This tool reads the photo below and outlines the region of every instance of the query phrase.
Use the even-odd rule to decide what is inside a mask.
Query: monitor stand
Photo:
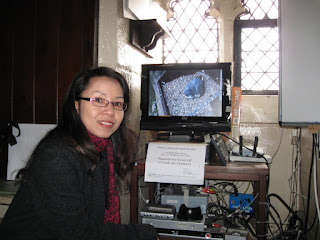
[[[170,132],[168,140],[171,142],[190,142],[192,140],[194,133],[193,131],[185,132],[180,131],[182,132],[177,131],[179,132]]]

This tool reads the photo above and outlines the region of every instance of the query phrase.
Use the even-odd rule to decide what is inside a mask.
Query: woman
[[[41,141],[34,151],[26,167],[17,174],[17,179],[21,181],[21,185],[6,214],[0,226],[0,233],[1,239],[27,240],[46,239],[66,239],[70,240],[99,239],[157,239],[157,233],[152,226],[143,224],[131,225],[119,224],[119,198],[116,187],[119,180],[126,178],[130,156],[128,150],[131,145],[128,141],[129,133],[124,120],[129,100],[129,88],[123,76],[114,70],[104,67],[100,67],[95,69],[82,72],[73,80],[68,92],[63,106],[62,115],[56,128],[47,134]]]

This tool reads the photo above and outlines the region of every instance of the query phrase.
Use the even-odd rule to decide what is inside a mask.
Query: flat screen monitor
[[[187,64],[152,64],[142,65],[141,90],[141,116],[140,129],[145,130],[168,131],[182,131],[205,132],[209,133],[218,132],[226,132],[231,131],[231,63],[189,63]]]

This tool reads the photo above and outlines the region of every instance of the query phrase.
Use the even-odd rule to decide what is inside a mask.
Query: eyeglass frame
[[[111,103],[113,108],[114,109],[118,111],[126,111],[128,106],[128,104],[127,103],[117,102],[110,102],[109,100],[103,98],[97,97],[86,98],[84,97],[79,97],[78,100],[83,100],[91,102],[94,106],[101,107],[106,107]],[[95,103],[94,99],[98,99],[96,98],[104,100],[106,103],[106,105],[105,106],[101,106],[95,105]],[[121,103],[123,105],[122,110],[118,109],[115,108],[115,103]]]

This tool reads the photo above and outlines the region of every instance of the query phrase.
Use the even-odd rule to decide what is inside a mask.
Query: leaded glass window
[[[236,85],[240,86],[241,84],[243,94],[277,94],[279,89],[279,33],[277,24],[278,14],[278,0],[245,0],[244,4],[248,12],[236,19],[235,24],[234,41],[235,39],[235,77]]]
[[[216,19],[208,14],[211,4],[209,0],[173,0],[170,4],[174,14],[172,18],[168,20],[167,27],[172,37],[164,39],[164,63],[177,63],[200,62],[218,62],[218,28]]]

